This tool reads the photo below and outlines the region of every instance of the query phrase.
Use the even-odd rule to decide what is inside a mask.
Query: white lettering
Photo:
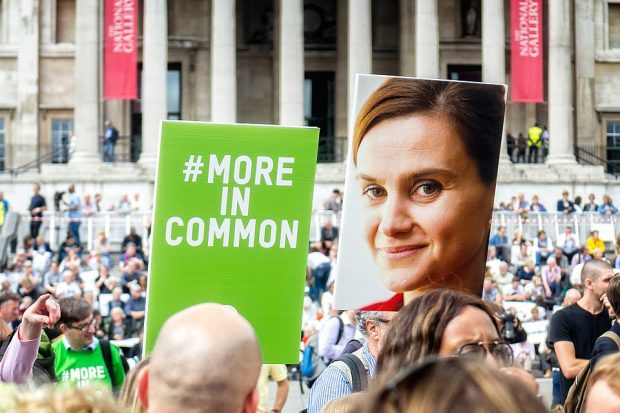
[[[276,230],[277,232],[276,223],[272,220],[269,219],[262,222],[260,226],[259,235],[259,244],[264,248],[271,248],[275,244],[276,238]],[[269,239],[266,239],[266,228],[269,227]]]
[[[172,236],[172,225],[175,224],[183,227],[183,220],[179,217],[175,216],[168,219],[166,226],[166,231],[165,235],[167,244],[171,246],[176,246],[180,245],[183,237],[179,236],[173,239]]]
[[[236,187],[233,187],[232,205],[231,210],[231,215],[237,215],[237,209],[240,208],[242,216],[248,216],[249,211],[250,193],[250,188],[244,188],[244,193],[242,196],[240,188]]]
[[[204,239],[204,222],[201,218],[193,217],[188,221],[187,234],[187,244],[193,247],[200,246]],[[198,227],[197,232],[197,235],[194,229],[195,225],[199,226]],[[195,237],[193,236],[198,235]]]
[[[282,220],[282,226],[280,236],[280,241],[279,248],[286,248],[286,243],[288,240],[288,248],[296,248],[297,235],[298,231],[298,221],[294,219],[292,229],[290,226],[288,221]]]
[[[220,213],[223,216],[227,214],[228,194],[228,187],[223,187],[222,192],[221,202]]]
[[[235,219],[235,226],[233,246],[238,248],[240,245],[240,239],[248,239],[248,247],[254,247],[254,241],[256,228],[256,219],[249,219],[247,226],[244,227],[243,221],[240,219]]]
[[[260,186],[261,178],[262,176],[266,185],[272,185],[271,179],[269,175],[273,169],[273,161],[271,158],[263,156],[258,156],[257,159],[255,184]]]
[[[208,246],[213,246],[215,238],[223,239],[223,246],[228,247],[229,240],[230,226],[230,219],[227,218],[222,221],[221,227],[219,226],[216,218],[210,218],[209,225]]]
[[[278,160],[277,172],[276,183],[277,186],[292,186],[292,180],[287,180],[283,179],[283,174],[292,174],[292,168],[286,167],[283,165],[288,164],[293,164],[295,160],[293,157],[279,157]]]
[[[251,159],[247,156],[240,156],[235,160],[234,169],[234,178],[236,183],[240,185],[244,185],[248,183],[251,178],[252,168],[252,163]],[[242,167],[242,163],[245,164],[244,171],[245,175],[243,177],[240,175]]]
[[[228,184],[230,168],[230,164],[231,156],[227,155],[224,156],[221,163],[218,162],[217,155],[211,153],[209,160],[209,164],[208,183],[213,183],[214,174],[223,175],[223,183]]]

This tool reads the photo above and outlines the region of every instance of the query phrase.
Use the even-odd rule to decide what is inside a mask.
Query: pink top
[[[13,337],[0,363],[0,381],[22,384],[29,380],[32,376],[32,369],[37,355],[40,342],[40,337],[32,340],[23,340],[19,339],[19,330]]]

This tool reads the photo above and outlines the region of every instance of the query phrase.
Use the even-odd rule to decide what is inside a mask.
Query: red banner
[[[544,97],[543,82],[543,17],[542,0],[511,0],[511,98],[513,102],[543,102]]]
[[[104,34],[105,38],[104,49],[104,99],[137,99],[138,66],[137,61],[137,21],[138,15],[137,0],[105,0],[105,13]]]

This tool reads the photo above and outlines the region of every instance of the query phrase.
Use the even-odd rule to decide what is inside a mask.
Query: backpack
[[[368,390],[368,378],[365,367],[360,358],[351,353],[341,355],[338,359],[334,361],[341,361],[345,363],[349,369],[351,373],[351,378],[352,392],[355,393]]]
[[[56,381],[56,377],[54,365],[54,354],[49,339],[44,331],[42,331],[40,344],[37,357],[35,360],[32,371],[32,380],[34,384],[39,385],[52,383]],[[0,342],[0,360],[2,359],[12,339],[17,331],[16,327],[4,340]]]
[[[110,141],[115,144],[118,140],[119,136],[119,133],[117,129],[113,127],[112,128],[112,129],[110,137]]]
[[[110,377],[112,385],[112,389],[119,389],[122,383],[116,383],[114,365],[112,361],[111,348],[109,340],[103,339],[99,341],[101,349],[103,358]],[[125,374],[129,371],[129,366],[125,357],[121,354],[119,349],[119,353]]]
[[[346,353],[348,354],[343,354],[333,362],[339,361],[345,363],[351,374],[351,380],[352,392],[355,393],[369,390],[368,389],[368,378],[364,364],[357,356],[352,353]],[[307,413],[307,408],[300,411],[299,413]],[[338,369],[343,370],[342,368],[338,367]],[[347,373],[343,371],[343,373]]]
[[[592,371],[590,362],[589,362],[577,375],[573,384],[570,388],[564,405],[565,413],[579,413],[585,408],[585,399],[588,388],[589,377]],[[615,333],[611,331],[607,331],[597,339],[597,341],[604,337],[612,339],[620,350],[620,337]]]
[[[309,339],[304,350],[300,367],[302,375],[306,378],[305,381],[308,387],[311,388],[315,381],[327,366],[320,355],[318,353],[318,333]],[[341,318],[337,317],[339,321],[339,329],[336,341],[337,344],[340,340],[344,331],[344,324]]]

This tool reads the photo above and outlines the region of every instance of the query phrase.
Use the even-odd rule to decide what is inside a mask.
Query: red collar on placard
[[[397,311],[401,309],[404,305],[404,297],[402,293],[397,293],[392,297],[388,300],[372,304],[364,307],[359,310],[363,311]]]

